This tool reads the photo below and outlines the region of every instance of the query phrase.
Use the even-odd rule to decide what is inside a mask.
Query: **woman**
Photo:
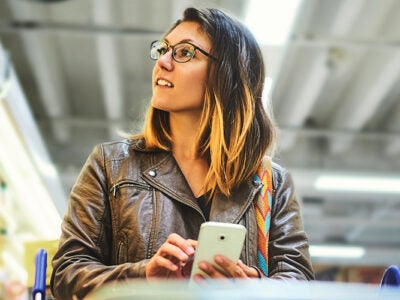
[[[157,60],[153,70],[153,95],[143,133],[125,141],[100,145],[96,147],[86,163],[70,195],[68,211],[63,222],[60,247],[53,260],[52,290],[56,298],[68,299],[75,295],[80,299],[93,289],[108,281],[135,278],[187,278],[190,258],[194,255],[200,225],[207,220],[244,224],[248,230],[240,261],[233,262],[221,255],[215,259],[225,272],[218,272],[210,263],[202,262],[198,266],[211,277],[259,278],[262,274],[257,266],[257,226],[253,204],[260,187],[251,180],[266,153],[274,146],[274,124],[264,111],[261,100],[264,77],[264,65],[259,48],[253,36],[242,24],[216,9],[199,10],[191,8],[184,11],[183,19],[177,22],[161,41],[152,42],[151,57]],[[303,233],[299,205],[294,195],[292,181],[286,171],[276,164],[272,164],[273,201],[269,242],[269,278],[313,279],[313,273],[309,257],[307,236]]]

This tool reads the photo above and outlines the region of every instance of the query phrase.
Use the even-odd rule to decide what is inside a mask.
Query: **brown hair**
[[[228,196],[235,187],[251,177],[256,171],[264,155],[273,148],[275,137],[275,126],[271,116],[266,113],[262,103],[262,93],[265,76],[264,63],[260,49],[254,37],[248,29],[237,20],[217,9],[201,9],[189,8],[184,11],[183,18],[175,23],[169,32],[182,22],[191,21],[199,23],[202,29],[209,36],[212,46],[211,53],[218,58],[217,62],[210,60],[203,110],[197,142],[200,154],[205,156],[209,163],[210,167],[206,178],[205,189],[210,190],[212,195],[217,190]],[[142,134],[148,148],[156,148],[170,151],[172,142],[168,112],[163,111],[150,107],[147,116],[144,130]]]

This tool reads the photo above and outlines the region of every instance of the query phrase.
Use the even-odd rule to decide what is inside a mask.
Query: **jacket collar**
[[[191,207],[201,213],[201,210],[185,178],[173,156],[171,153],[162,156],[154,155],[154,162],[142,172],[142,176],[147,183],[156,189],[166,194],[173,199]],[[217,192],[212,201],[210,216],[210,221],[214,220],[220,222],[237,223],[241,218],[253,201],[256,194],[261,187],[260,183],[255,181],[251,178],[240,185],[237,189],[233,191],[231,196],[227,197]],[[160,158],[158,161],[156,157]]]

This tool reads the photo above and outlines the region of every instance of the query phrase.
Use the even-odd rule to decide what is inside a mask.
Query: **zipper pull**
[[[118,185],[116,184],[114,184],[111,189],[112,194],[113,192],[113,197],[116,198],[117,189]]]

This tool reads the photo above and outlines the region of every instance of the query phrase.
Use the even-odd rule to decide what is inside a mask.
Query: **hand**
[[[169,235],[167,239],[154,256],[150,260],[146,268],[146,279],[173,278],[188,278],[190,273],[187,269],[192,267],[188,263],[193,256],[197,245],[197,241],[183,238],[177,234],[174,233]]]
[[[204,272],[211,278],[217,279],[230,278],[239,278],[244,279],[255,278],[259,278],[257,270],[255,268],[245,265],[240,259],[236,263],[222,255],[217,255],[215,258],[215,263],[223,270],[221,271],[214,267],[211,263],[205,261],[199,262],[199,268]],[[203,275],[197,274],[193,277],[197,280],[204,279]]]

